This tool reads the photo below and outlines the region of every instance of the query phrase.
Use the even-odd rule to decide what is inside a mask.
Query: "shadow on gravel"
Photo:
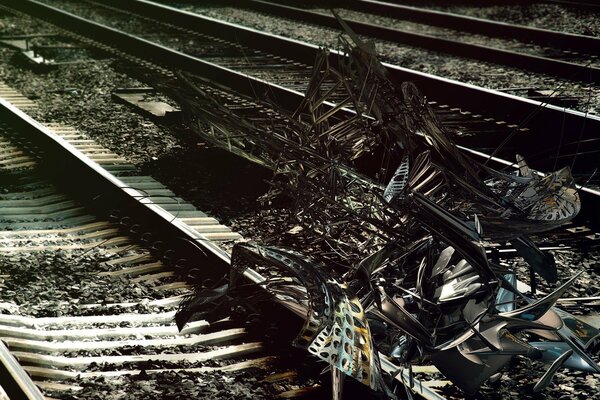
[[[142,167],[142,172],[153,176],[200,209],[219,219],[224,223],[251,210],[258,208],[257,198],[268,190],[267,182],[272,176],[272,172],[264,168],[225,151],[220,149],[210,148],[201,148],[191,145],[186,148],[173,151],[154,161],[145,163]]]

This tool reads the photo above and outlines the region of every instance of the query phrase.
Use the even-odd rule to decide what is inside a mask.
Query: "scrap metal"
[[[546,232],[574,219],[582,206],[568,166],[540,177],[531,170],[523,158],[517,155],[515,171],[497,170],[462,153],[412,83],[395,83],[377,59],[373,43],[364,42],[345,27],[351,41],[341,38],[342,54],[336,65],[330,65],[325,51],[317,58],[304,101],[295,113],[273,121],[273,126],[258,126],[195,83],[193,75],[179,76],[187,89],[173,91],[195,132],[207,142],[272,168],[276,175],[270,195],[292,194],[299,220],[349,257],[347,268],[341,270],[295,250],[257,244],[238,244],[233,248],[231,272],[213,288],[199,288],[194,296],[183,303],[177,317],[180,327],[193,317],[216,319],[231,305],[251,307],[274,297],[302,305],[308,310],[305,325],[294,342],[336,370],[392,397],[396,396],[380,367],[381,356],[400,366],[429,362],[467,394],[474,394],[487,379],[495,379],[515,355],[547,362],[548,369],[532,388],[537,392],[548,386],[559,367],[598,373],[600,368],[589,355],[600,332],[554,306],[580,275],[573,276],[548,295],[538,299],[517,289],[517,272],[486,256],[484,240],[509,242],[537,276],[553,284],[559,278],[553,254],[540,250],[529,235]],[[250,267],[263,274],[267,280],[251,289],[241,276]],[[353,116],[342,120],[337,112],[348,106],[354,111]],[[368,170],[376,159],[378,168]],[[332,380],[339,391],[339,379]]]

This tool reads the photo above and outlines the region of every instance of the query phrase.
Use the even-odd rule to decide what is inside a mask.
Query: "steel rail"
[[[86,199],[86,204],[93,203],[90,207],[104,214],[116,209],[126,211],[128,216],[137,221],[142,221],[151,231],[158,232],[168,248],[173,250],[190,264],[200,266],[204,275],[213,278],[219,276],[230,267],[230,255],[210,241],[152,201],[143,193],[133,188],[108,172],[90,159],[60,136],[33,119],[28,115],[4,99],[0,98],[0,120],[12,128],[31,143],[43,150],[43,158],[38,161],[39,169],[66,192],[76,197]],[[44,398],[33,382],[4,345],[0,341],[0,384],[13,400],[40,400]],[[243,274],[251,281],[257,283],[263,282],[264,278],[252,269],[247,269]]]
[[[580,135],[582,140],[597,138],[600,131],[600,117],[562,108],[544,103],[409,69],[387,63],[384,64],[391,76],[398,82],[407,81],[415,82],[427,99],[456,108],[491,117],[498,121],[505,121],[512,125],[528,120],[523,126],[531,131],[526,135],[520,135],[519,143],[525,157],[531,154],[528,150],[540,150],[549,145],[548,136],[560,137],[562,127],[570,135]],[[99,0],[95,2],[168,23],[272,54],[276,54],[307,65],[313,64],[320,47],[296,40],[266,33],[253,29],[188,12],[146,0]],[[245,77],[242,82],[225,75],[218,79],[219,73],[210,73],[207,78],[234,89],[238,92],[252,96],[262,91],[276,94],[276,98],[288,100],[285,104],[280,101],[280,105],[285,106],[291,104],[294,110],[300,100],[298,92],[288,91],[285,95],[278,85],[273,85],[271,90],[265,89],[263,85],[260,90],[248,91],[248,87],[259,88],[259,83],[248,84],[248,82],[264,82],[250,77]],[[330,64],[336,65],[340,53],[336,51],[330,51]],[[595,158],[591,155],[578,157],[578,163],[595,162]],[[546,170],[553,167],[550,159],[546,164],[534,164],[535,169]],[[208,73],[202,66],[202,61],[198,59],[196,68],[203,73]],[[149,51],[145,58],[155,56],[157,52]],[[566,158],[562,161],[567,164],[573,162],[572,158]],[[161,62],[158,57],[154,57],[157,62]],[[163,64],[172,60],[162,60]],[[181,61],[183,69],[185,63]]]
[[[595,67],[502,49],[476,44],[467,43],[449,39],[392,28],[384,27],[378,25],[347,19],[347,24],[357,33],[375,38],[427,49],[435,51],[523,69],[551,75],[571,80],[586,82],[600,82],[600,69]],[[328,28],[337,28],[339,24],[335,17],[309,10],[261,0],[249,0],[243,3],[243,7],[266,13]]]
[[[21,366],[1,340],[0,342],[0,386],[9,397],[10,399],[19,400],[44,400],[45,398],[39,389],[34,383],[31,378]]]
[[[150,200],[142,193],[116,178],[87,157],[65,140],[47,128],[41,125],[23,112],[1,98],[0,120],[10,125],[27,138],[44,150],[45,157],[40,162],[42,171],[54,174],[61,174],[64,178],[56,183],[70,193],[74,191],[73,185],[76,184],[75,196],[95,200],[93,206],[103,211],[118,209],[128,210],[130,216],[145,223],[168,238],[172,238],[170,245],[172,249],[188,257],[190,261],[204,266],[206,274],[215,276],[220,273],[222,264],[229,262],[229,256],[212,242],[205,240],[195,240],[191,242],[176,239],[184,237],[198,237],[198,234],[181,221],[174,220],[172,215]],[[203,249],[202,256],[198,256],[197,246]]]
[[[567,7],[579,8],[579,9],[597,12],[600,12],[600,4],[582,1],[572,0],[545,0],[545,4],[546,3],[561,5]]]
[[[494,37],[503,37],[512,38],[528,42],[533,42],[551,45],[552,47],[580,51],[586,54],[600,54],[600,38],[590,36],[568,33],[491,20],[418,7],[398,4],[375,0],[349,0],[344,3],[344,6],[357,11],[380,15],[463,31],[488,35]]]

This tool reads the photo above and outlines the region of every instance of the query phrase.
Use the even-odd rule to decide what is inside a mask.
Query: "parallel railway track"
[[[182,11],[152,2],[141,0],[122,3],[110,0],[97,1],[89,4],[89,11],[98,21],[86,19],[36,1],[20,1],[4,0],[1,4],[6,4],[70,30],[167,68],[188,71],[249,98],[267,97],[284,109],[293,111],[301,101],[318,48],[313,45],[261,32],[245,27]],[[430,102],[441,121],[457,134],[457,141],[464,150],[478,157],[487,159],[501,143],[505,142],[497,156],[508,158],[519,152],[538,170],[548,172],[556,165],[571,165],[579,184],[592,187],[581,189],[584,202],[593,201],[598,191],[594,191],[596,158],[600,151],[600,141],[595,133],[600,129],[600,117],[566,109],[410,70],[390,64],[384,64],[396,81],[414,81]],[[133,17],[138,20],[133,31],[127,32],[105,25],[109,23],[129,22]],[[331,51],[330,62],[335,64],[338,53]],[[598,213],[590,213],[586,218],[596,221]],[[185,47],[186,38],[196,44]],[[156,26],[167,24],[159,33]]]
[[[511,142],[512,150],[518,147],[523,150],[551,132],[558,137],[557,127],[563,124],[566,130],[574,132],[583,129],[582,138],[596,139],[592,132],[597,130],[599,118],[553,106],[473,86],[402,68],[396,65],[384,64],[397,81],[412,81],[416,83],[440,115],[440,120],[448,119],[448,124],[461,132],[458,142],[470,147],[491,152],[500,141],[514,129],[528,133]],[[306,76],[315,58],[317,46],[264,33],[245,27],[182,11],[166,6],[143,0],[123,3],[107,0],[96,2],[159,21],[166,22],[199,34],[206,34],[233,45],[244,45],[242,57],[235,53],[218,57],[203,55],[202,44],[195,49],[181,49],[186,53],[207,61],[254,76],[261,77],[292,90],[303,91],[305,87],[301,82],[306,82]],[[251,56],[248,63],[242,59],[251,55],[253,50],[284,58],[277,65],[262,64],[260,57],[254,61]],[[536,155],[539,169],[548,169],[540,161],[553,159],[550,152]],[[286,100],[286,95],[277,90],[276,86],[267,90],[278,95],[277,100]],[[559,160],[564,164],[569,164],[573,155],[567,152]],[[257,82],[254,86],[258,92],[265,89]],[[331,62],[335,63],[336,52],[332,51]],[[235,89],[243,93],[245,89],[238,85]],[[137,31],[136,35],[144,37],[143,31]],[[570,147],[569,143],[563,143],[564,150]],[[110,18],[120,18],[115,14],[110,14]],[[226,85],[226,78],[218,81]],[[267,8],[271,10],[270,4],[264,3]],[[478,135],[487,131],[490,135]],[[277,73],[268,74],[269,69]],[[211,74],[211,80],[217,78]],[[299,63],[294,65],[288,61]],[[485,147],[480,145],[486,141]]]
[[[31,135],[41,135],[38,140],[50,149],[50,158],[66,158],[68,164],[82,163],[81,176],[91,180],[83,188],[90,193],[115,193],[114,197],[104,194],[100,198],[109,202],[101,208],[127,208],[127,216],[113,220],[102,221],[83,212],[87,208],[69,200],[59,190],[43,180],[24,177],[3,200],[19,204],[4,217],[9,225],[22,227],[22,233],[18,230],[0,234],[7,238],[7,249],[14,251],[24,244],[27,251],[35,251],[37,241],[62,250],[64,242],[80,237],[79,250],[121,255],[105,262],[102,277],[126,276],[134,283],[168,280],[182,272],[182,264],[173,261],[173,254],[183,254],[212,267],[227,268],[228,256],[213,240],[235,240],[238,236],[183,201],[152,178],[138,176],[133,168],[115,154],[111,154],[70,127],[59,126],[49,127],[63,137],[59,139],[3,102],[3,112],[18,129],[25,129]],[[178,339],[171,322],[172,314],[165,313],[141,317],[121,332],[113,326],[129,319],[137,319],[126,313],[103,317],[74,319],[68,333],[39,333],[38,327],[60,326],[66,321],[58,317],[46,317],[37,321],[9,318],[1,319],[13,336],[6,339],[11,348],[22,349],[34,348],[42,352],[72,351],[75,347],[93,351],[117,346],[138,345],[138,341],[128,338],[126,329],[149,330],[146,345],[151,349],[168,336],[174,345],[201,345],[235,343],[244,333],[240,327],[230,328],[228,332],[205,333],[206,325],[199,323],[186,329],[191,338]],[[123,51],[141,45],[135,52],[135,56],[150,55],[150,60],[166,67],[181,67],[199,72],[216,82],[249,96],[257,90],[268,91],[291,110],[301,97],[301,86],[291,90],[282,85],[275,85],[132,36],[75,18],[68,17],[67,26],[80,34],[95,35],[94,40],[119,43]],[[88,376],[79,372],[82,366],[104,361],[116,363],[162,359],[153,354],[141,358],[103,353],[74,361],[75,357],[39,356],[20,350],[14,353],[26,364],[30,364],[26,369],[38,382],[40,387],[57,392],[78,389],[77,385],[61,383],[75,376],[94,377],[136,374],[140,371],[89,372]],[[140,248],[126,236],[113,236],[124,229],[140,241],[144,236],[131,220],[143,219],[174,237],[187,237],[189,241],[179,240],[168,244],[173,252],[166,253],[163,246],[147,242]],[[203,352],[164,357],[163,361],[215,359],[221,357],[240,357],[262,350],[259,342],[225,347],[211,353]],[[18,144],[4,153],[8,156],[2,164],[12,168],[32,168],[49,155],[33,152],[38,161],[20,153],[18,134],[7,139]],[[540,104],[489,92],[488,95],[514,104],[527,104],[547,116],[558,115],[559,108],[540,108]],[[587,127],[599,122],[570,111],[566,117],[572,124]],[[241,369],[269,362],[268,358],[263,357],[227,365],[222,368]],[[293,56],[288,54],[290,60],[301,56],[304,61],[317,50],[313,46],[297,43],[295,49],[302,49]],[[40,206],[51,216],[50,221],[31,221],[24,217]],[[247,41],[260,33],[231,25],[232,30],[220,34],[225,36],[238,35],[243,31]],[[186,290],[186,282],[176,280],[158,285],[158,290]],[[416,392],[429,399],[441,398],[425,384],[413,386]],[[65,141],[81,149],[86,155],[72,153],[66,157],[59,148]],[[259,36],[267,42],[287,46],[294,43],[277,37]],[[173,307],[175,299],[156,299],[151,307]],[[96,304],[88,309],[111,307],[136,307],[135,302],[131,304]],[[50,345],[42,343],[55,336],[68,339],[66,343]],[[10,98],[17,104],[30,107],[34,105],[15,94]],[[12,382],[0,382],[10,392],[21,390]],[[217,30],[227,26],[207,19],[208,25]],[[105,339],[96,343],[84,340],[99,337],[117,341],[109,345]],[[468,113],[468,118],[480,119],[493,126],[496,122]],[[444,115],[449,106],[437,103],[439,115]],[[573,233],[583,237],[596,235],[575,229]],[[304,65],[296,65],[301,77],[307,70]],[[55,23],[65,16],[47,14]],[[392,371],[397,367],[384,361],[384,369]],[[90,159],[106,167],[104,172],[92,164]],[[35,14],[46,6],[36,5],[31,9]],[[587,191],[589,198],[596,204],[594,191]],[[247,277],[256,281],[261,277],[250,272]],[[144,245],[160,255],[146,254]],[[190,16],[190,23],[197,24],[199,16]],[[457,111],[448,112],[448,120],[452,120]],[[402,373],[399,378],[407,380],[409,375]],[[111,331],[105,335],[101,333],[106,327]],[[106,325],[91,327],[92,322]],[[480,91],[467,86],[463,90]],[[387,66],[392,71],[399,71],[394,66]],[[432,77],[432,83],[442,81]],[[64,217],[70,222],[63,226]],[[200,256],[197,245],[203,249]],[[4,95],[11,96],[7,88]]]
[[[393,28],[350,19],[346,22],[358,33],[373,38],[424,48],[438,52],[516,67],[587,83],[600,81],[600,71],[592,56],[597,56],[600,40],[595,38],[549,32],[523,27],[516,28],[506,24],[490,22],[473,18],[446,15],[442,13],[392,5],[384,6],[379,2],[378,10],[388,16],[402,15],[405,19],[412,18],[424,22],[441,25],[460,31],[466,26],[469,31],[483,34],[496,33],[492,36],[509,35],[520,39],[527,38],[523,46],[532,41],[545,44],[552,43],[552,48],[571,52],[559,52],[559,56],[552,57],[541,52],[537,55],[525,52],[505,49],[483,44],[471,43],[461,38],[455,40],[456,33],[446,32],[446,36],[425,34],[403,29],[401,24]],[[252,0],[243,5],[254,10],[329,28],[336,28],[338,23],[334,17],[318,12],[270,1]],[[356,8],[363,12],[372,7],[372,2],[357,2],[349,2],[348,8]],[[586,53],[575,54],[573,50]]]
[[[598,55],[600,39],[590,36],[566,33],[491,20],[435,10],[426,8],[374,0],[352,0],[345,3],[347,8],[369,14],[377,14],[389,17],[397,18],[400,23],[405,20],[472,33],[489,35],[491,37],[502,37],[516,39],[529,43],[534,43],[546,45],[563,50],[577,51],[590,56]]]
[[[546,2],[550,4],[555,4],[564,6],[569,7],[578,8],[583,10],[587,10],[596,12],[600,12],[600,5],[595,2],[588,1],[570,0],[547,0]]]
[[[72,381],[138,375],[141,368],[150,375],[174,371],[193,372],[232,371],[265,366],[273,359],[270,355],[252,356],[263,349],[262,343],[249,341],[243,324],[233,322],[211,327],[203,321],[190,324],[180,333],[173,321],[174,311],[194,279],[208,279],[212,268],[227,268],[228,255],[218,244],[241,237],[181,199],[152,178],[139,175],[133,166],[72,128],[59,124],[45,127],[28,118],[3,99],[0,105],[3,119],[0,164],[6,184],[0,198],[0,251],[4,263],[2,279],[4,299],[22,298],[19,288],[28,284],[45,291],[20,308],[5,302],[1,304],[4,314],[0,316],[0,337],[41,390],[62,397],[69,392],[83,389]],[[11,358],[7,356],[0,384],[13,399],[41,398]],[[7,262],[23,265],[39,262],[37,270],[21,275],[19,268],[11,271]],[[17,104],[33,104],[7,87],[2,87],[3,94]],[[177,239],[162,236],[153,230],[181,230]],[[234,360],[221,365],[197,366],[203,362],[213,363],[226,359]],[[86,372],[91,365],[113,365],[101,370]],[[110,282],[127,281],[133,292]],[[167,368],[151,367],[151,362],[169,364]],[[177,249],[183,236],[191,243]],[[83,173],[89,181],[81,182],[77,172]],[[140,214],[155,221],[139,221]]]

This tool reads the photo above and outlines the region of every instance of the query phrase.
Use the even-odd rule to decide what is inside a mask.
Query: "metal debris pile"
[[[306,310],[306,323],[294,343],[343,373],[391,397],[396,396],[380,366],[381,356],[393,361],[399,368],[421,363],[431,363],[466,394],[474,394],[485,380],[494,379],[515,355],[548,362],[546,373],[535,382],[534,393],[546,388],[559,368],[600,373],[590,354],[598,338],[598,331],[553,306],[577,278],[577,274],[554,291],[536,300],[517,278],[516,272],[501,264],[495,251],[486,254],[486,243],[508,242],[529,265],[532,273],[549,282],[557,281],[557,267],[552,255],[539,249],[529,236],[553,229],[573,219],[580,209],[579,197],[568,167],[541,177],[518,155],[515,171],[497,170],[460,152],[412,83],[393,83],[376,56],[373,44],[365,43],[346,29],[354,44],[342,39],[343,54],[336,58],[323,51],[318,57],[304,103],[288,118],[274,117],[272,126],[258,126],[182,75],[188,89],[175,93],[192,127],[205,141],[272,168],[276,175],[269,197],[285,193],[295,199],[296,212],[307,227],[324,236],[341,253],[363,257],[343,271],[321,263],[295,250],[241,243],[233,248],[231,273],[211,288],[198,288],[195,296],[184,303],[177,317],[181,327],[191,318],[217,319],[232,306],[276,299]],[[248,267],[260,272],[266,279],[257,289],[241,276]]]

